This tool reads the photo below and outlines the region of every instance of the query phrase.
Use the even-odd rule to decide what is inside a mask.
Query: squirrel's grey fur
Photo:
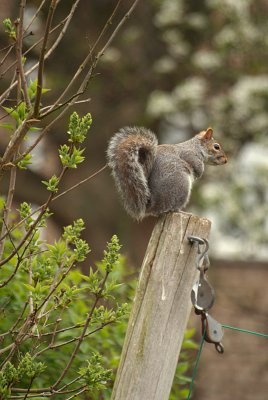
[[[189,200],[193,180],[200,177],[204,170],[204,163],[218,165],[226,163],[227,159],[219,144],[214,141],[211,128],[182,143],[172,145],[168,144],[159,145],[155,134],[151,131],[142,127],[124,127],[111,138],[107,151],[108,163],[127,212],[134,218],[139,220],[148,215],[157,216],[166,212],[179,211],[186,206]],[[219,145],[219,149],[214,148]]]

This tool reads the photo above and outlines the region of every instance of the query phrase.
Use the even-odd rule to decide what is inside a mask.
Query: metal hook
[[[207,239],[198,237],[196,236],[188,236],[188,240],[193,244],[193,243],[197,243],[198,245],[198,254],[199,254],[196,260],[196,266],[198,270],[202,270],[202,266],[204,258],[206,259],[206,264],[204,269],[205,271],[208,269],[209,265],[209,261],[207,253],[208,253],[209,247],[209,243]],[[201,247],[199,246],[202,246],[205,245],[205,247],[201,252]]]
[[[196,242],[197,243],[200,245],[201,245],[205,244],[205,240],[204,239],[197,236],[190,235],[189,237],[188,235],[188,239],[192,244]]]

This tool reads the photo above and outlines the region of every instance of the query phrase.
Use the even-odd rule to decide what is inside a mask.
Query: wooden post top
[[[169,213],[159,218],[152,233],[143,262],[122,353],[119,367],[112,395],[111,400],[168,400],[179,356],[181,345],[191,309],[190,292],[197,278],[197,272],[195,262],[197,247],[188,241],[188,236],[193,235],[208,239],[211,226],[211,222],[207,219],[184,213]]]

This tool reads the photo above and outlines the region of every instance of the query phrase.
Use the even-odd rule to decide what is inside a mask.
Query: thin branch
[[[75,342],[79,340],[80,336],[78,336],[64,342],[56,344],[51,344],[51,343],[46,347],[41,350],[35,354],[34,353],[34,358],[35,358],[48,351],[49,350],[53,350],[67,345]],[[98,327],[91,331],[87,332],[84,336],[83,340],[87,337],[101,330],[106,326],[111,324],[115,322],[115,320],[111,320],[104,323],[103,323]],[[63,329],[62,332],[67,331]],[[80,326],[81,327],[85,325]]]
[[[42,47],[40,53],[39,61],[38,63],[37,84],[36,97],[34,107],[33,115],[34,117],[38,117],[41,100],[43,84],[44,65],[45,59],[46,48],[52,21],[57,4],[57,0],[51,0],[51,2],[50,6],[46,23],[45,32]]]
[[[41,211],[37,218],[34,222],[30,229],[25,235],[15,250],[10,253],[10,255],[0,262],[0,267],[9,261],[15,256],[25,243],[32,233],[37,226],[43,216],[46,211],[47,208],[53,197],[53,193],[51,193],[47,201],[44,206],[43,206]],[[1,287],[3,286],[3,282],[0,286]]]
[[[83,323],[75,324],[75,325],[64,328],[59,329],[55,331],[56,334],[64,332],[75,329],[82,328],[80,327],[84,326],[85,320]],[[42,337],[50,336],[54,334],[54,331],[49,332],[43,333],[42,332]],[[52,323],[54,324],[52,325],[56,325],[57,321]],[[49,324],[45,326],[47,327],[52,324]],[[31,335],[35,337],[37,336],[35,335]],[[1,338],[1,334],[0,336]]]
[[[34,21],[37,17],[44,5],[47,0],[43,0],[39,6],[37,10],[33,16],[25,29],[25,32],[27,32],[30,27],[33,23]]]
[[[50,345],[53,346],[55,342],[57,331],[58,328],[60,323],[62,320],[61,316],[62,316],[65,310],[65,309],[64,307],[61,311],[60,315],[57,319],[56,322],[52,336],[51,340]]]
[[[141,0],[135,0],[132,5],[128,11],[123,17],[118,24],[103,47],[97,54],[87,74],[79,88],[79,91],[85,92],[88,86],[89,82],[96,67],[100,59],[104,54],[107,49],[110,45],[119,31],[130,16],[136,7],[138,3]]]
[[[2,105],[2,104],[9,96],[12,89],[10,88],[16,83],[18,83],[18,81],[16,81],[17,71],[14,71],[13,76],[11,80],[10,86],[5,92],[6,97],[5,97],[3,102],[0,102],[0,105]]]
[[[16,104],[12,110],[8,112],[6,112],[4,107],[1,104],[0,106],[5,112],[5,113],[0,119],[0,121],[3,120],[8,117],[11,116],[12,112],[13,111],[17,111],[17,109],[22,102],[22,100],[14,99],[13,100],[9,99],[7,100],[11,101],[16,102]],[[19,92],[20,94],[20,84],[18,84],[17,95],[17,97]],[[19,75],[18,70],[16,70],[15,77],[18,76],[18,81],[19,79]]]
[[[60,376],[57,380],[52,386],[54,390],[62,381],[69,370],[79,350],[81,344],[86,334],[87,329],[91,320],[95,309],[102,295],[109,273],[110,272],[106,272],[106,274],[100,286],[99,291],[95,298],[95,300],[87,317],[86,320],[84,327],[77,341],[76,345],[68,362]]]
[[[25,101],[27,106],[27,109],[30,110],[31,106],[27,88],[27,84],[24,71],[22,59],[22,50],[23,30],[24,12],[26,4],[26,0],[21,0],[20,4],[19,19],[15,23],[17,30],[16,47],[15,45],[18,69],[22,87],[24,98]]]
[[[15,44],[16,43],[11,43],[13,44],[10,44],[0,49],[0,53],[10,49],[11,48],[13,48]]]
[[[39,40],[38,40],[22,54],[25,56],[30,52],[43,41],[44,37],[43,35]],[[65,23],[68,17],[67,15],[60,23],[59,23],[53,28],[51,29],[49,33],[50,35],[59,28]],[[16,63],[16,61],[15,61],[9,65],[0,75],[0,80]],[[28,71],[24,74],[27,75],[28,75]],[[37,68],[38,64],[38,62],[36,65]]]
[[[8,284],[14,277],[16,274],[18,270],[20,265],[21,260],[18,256],[18,258],[16,266],[11,274],[10,274],[8,278],[2,282],[1,281],[0,288],[2,288]],[[15,248],[11,254],[13,254],[13,256],[11,258],[16,254],[17,254],[17,248]]]
[[[29,230],[24,236],[14,251],[11,252],[10,255],[0,262],[0,267],[12,259],[17,253],[18,256],[18,252],[22,247],[38,225],[38,224],[45,213],[50,203],[55,195],[54,191],[49,196],[46,202],[41,206],[41,210],[37,218]],[[64,175],[68,168],[64,166],[58,178],[58,183],[60,183]],[[0,283],[0,288],[6,285],[10,280],[11,279],[9,279],[1,284]],[[27,246],[26,244],[25,250],[26,250],[30,243],[30,241]],[[70,146],[70,150],[71,152],[71,148]],[[18,260],[20,260],[19,257]]]
[[[57,47],[64,36],[68,27],[75,10],[80,0],[76,0],[76,1],[73,5],[70,12],[64,21],[66,20],[65,24],[64,24],[63,28],[58,37],[51,47],[46,53],[44,58],[45,60],[50,57],[50,56]],[[12,84],[4,91],[0,97],[0,103],[1,105],[3,101],[5,101],[7,93],[11,93],[9,92],[16,86],[18,82],[17,81]],[[37,69],[39,65],[38,61],[37,63],[30,68],[30,69],[25,72],[25,76],[27,76]]]
[[[80,391],[73,395],[67,398],[66,400],[71,400],[76,397],[78,396],[87,390],[87,386],[83,386],[85,387]]]
[[[28,280],[29,285],[33,286],[33,279],[32,262],[32,255],[30,255],[29,272],[29,282]],[[33,296],[32,291],[29,291],[29,300],[30,313],[33,313],[34,311]]]
[[[90,102],[91,100],[91,98],[86,98],[88,99],[79,100],[72,104],[77,105]],[[42,112],[40,113],[44,112],[44,111],[49,109],[52,105],[50,105],[43,107],[40,111]],[[68,102],[67,100],[65,103],[57,104],[58,107],[60,107],[69,103]],[[41,117],[43,117],[43,116],[41,113]]]
[[[53,32],[59,27],[63,24],[64,24],[64,26],[60,34],[57,39],[53,44],[50,50],[46,53],[44,58],[45,60],[48,58],[58,45],[64,35],[66,30],[69,23],[68,21],[69,17],[69,15],[65,18],[58,24],[52,29],[48,33],[49,35]],[[10,85],[2,94],[0,97],[0,104],[2,104],[2,102],[6,100],[6,97],[9,92],[18,84],[18,81],[16,81]],[[25,55],[38,45],[39,43],[43,41],[43,46],[44,44],[45,36],[44,36],[40,39],[27,50],[23,55]],[[38,61],[35,65],[25,72],[25,76],[27,76],[32,73],[35,69],[39,67],[39,63]],[[1,79],[4,76],[7,71],[15,65],[14,61],[0,76]],[[56,0],[56,7],[59,2],[59,0]]]
[[[59,198],[73,190],[96,176],[100,173],[107,168],[107,164],[100,168],[100,169],[81,181],[71,187],[60,194],[52,198],[51,202],[58,199]],[[19,221],[19,222],[9,229],[9,231],[4,234],[0,239],[0,242],[4,240],[8,234],[9,236],[11,232],[16,229],[20,226],[30,217],[31,217],[42,209],[45,205],[45,203],[39,207],[35,210],[28,216]]]
[[[52,198],[52,202],[57,199],[75,189],[86,182],[98,175],[100,173],[107,168],[107,164],[100,168],[100,169],[81,181],[71,187],[60,194]],[[45,205],[46,204],[43,204],[35,210],[28,216],[19,221],[19,222],[9,229],[9,231],[2,236],[1,235],[0,242],[5,239],[5,237],[20,226],[30,217],[31,217],[42,209]]]
[[[93,178],[103,171],[109,166],[107,164],[105,165],[97,171],[86,178],[82,180],[68,189],[54,197],[53,201],[58,199],[64,195],[65,195],[71,191],[77,188],[89,180]]]
[[[9,163],[19,147],[23,139],[28,131],[33,125],[34,123],[39,122],[39,120],[33,119],[27,119],[29,120],[24,120],[23,122],[17,129],[13,134],[9,143],[1,160],[0,165],[1,170],[0,171],[0,179],[3,175],[5,170],[6,167],[7,169],[7,164]]]
[[[112,34],[105,44],[102,49],[97,55],[85,78],[84,79],[77,92],[78,93],[84,93],[88,85],[89,81],[92,76],[92,74],[97,65],[99,60],[103,55],[120,29],[126,21],[130,16],[138,4],[139,0],[135,0],[134,2],[128,11],[123,17],[119,23],[114,30]],[[73,104],[74,100],[68,103],[66,108],[46,127],[36,140],[26,151],[23,156],[28,154],[35,148],[45,135],[49,132],[51,128],[57,121],[61,119]]]
[[[78,381],[83,375],[82,373],[81,375],[80,375],[71,381],[67,383],[58,390],[60,391],[65,390],[66,388],[72,385]]]
[[[0,338],[2,338],[6,336],[11,335],[13,334],[15,329],[17,326],[22,320],[24,313],[28,305],[28,302],[25,302],[24,306],[22,310],[14,324],[7,332],[0,334]]]
[[[52,113],[62,108],[67,105],[72,105],[89,102],[91,101],[91,99],[87,99],[73,102],[73,98],[74,99],[80,96],[84,92],[79,93],[76,93],[63,103],[59,104],[57,103],[53,104],[53,109],[52,109],[49,107],[44,107],[50,109],[46,112],[42,114],[40,113],[40,117],[38,118],[42,119],[46,117]]]
[[[29,231],[32,236],[29,240],[28,244],[25,247],[21,255],[18,254],[19,246],[18,247],[14,247],[13,254],[16,255],[17,253],[17,264],[15,268],[8,278],[0,284],[0,288],[4,287],[5,286],[13,279],[17,272],[19,268],[21,262],[28,247],[31,243],[33,239],[35,234],[35,230],[33,229]],[[24,242],[23,245],[25,242],[24,240]],[[0,264],[1,266],[1,262]]]
[[[8,226],[9,222],[9,217],[11,210],[15,189],[16,177],[16,167],[11,169],[9,186],[7,198],[5,209],[3,215],[3,223],[2,227],[1,236],[2,236],[9,232]],[[0,259],[1,261],[4,249],[4,244],[5,244],[4,240],[0,242]]]
[[[26,390],[25,396],[24,396],[23,400],[26,400],[30,391],[30,389],[35,378],[35,374],[30,380],[28,387]]]
[[[10,45],[9,44],[8,49],[5,55],[2,59],[0,63],[0,68],[3,65],[6,60],[8,56],[11,52],[13,49],[15,45],[15,43]],[[0,76],[0,80],[2,77],[2,73]]]
[[[29,393],[28,398],[36,398],[38,393],[38,397],[50,397],[54,396],[58,394],[65,394],[76,393],[69,398],[73,398],[80,394],[86,390],[87,390],[87,385],[82,385],[80,387],[68,390],[61,390],[63,391],[58,390],[54,390],[50,388],[40,389],[31,389],[29,390],[21,388],[11,388],[11,392],[14,393],[24,393],[28,392]],[[11,396],[7,398],[11,399],[23,399],[25,395],[20,395],[16,396]],[[37,393],[35,394],[32,393]]]
[[[116,14],[120,4],[123,0],[119,0],[116,5],[112,13],[105,24],[101,32],[93,46],[79,67],[66,88],[57,100],[56,103],[62,102],[61,101],[73,85],[80,75],[85,68],[89,60],[90,60],[95,49],[107,30],[110,25],[111,25]],[[50,109],[50,111],[54,109],[54,104]]]
[[[60,389],[54,391],[50,388],[38,388],[30,389],[30,393],[37,393],[42,394],[46,392],[53,393],[62,393],[65,389],[78,381],[83,375],[80,375],[74,379],[60,388]],[[23,393],[28,389],[12,387],[11,390],[12,393]],[[66,391],[65,392],[66,394]]]
[[[46,297],[43,301],[38,307],[36,310],[36,312],[40,311],[44,305],[45,305],[47,301],[56,290],[58,287],[68,274],[75,264],[73,261],[70,266],[64,271],[59,281],[53,285],[52,286],[50,291]]]

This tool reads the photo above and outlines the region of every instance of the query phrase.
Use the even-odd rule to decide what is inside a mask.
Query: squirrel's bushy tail
[[[157,139],[154,133],[147,129],[139,127],[125,127],[115,134],[110,140],[107,152],[108,160],[108,164],[111,169],[118,190],[124,203],[127,212],[134,218],[140,220],[145,216],[146,208],[150,195],[150,191],[148,185],[148,177],[151,171],[153,163],[155,158],[157,145]]]

